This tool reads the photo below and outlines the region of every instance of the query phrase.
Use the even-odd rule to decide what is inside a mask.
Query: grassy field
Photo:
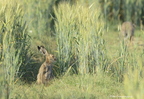
[[[109,77],[105,75],[84,75],[86,76],[78,75],[73,75],[71,76],[65,76],[58,79],[56,79],[53,81],[52,81],[51,85],[50,85],[46,87],[41,85],[41,86],[34,84],[29,85],[25,84],[22,84],[18,83],[13,86],[14,88],[11,94],[12,95],[11,97],[15,99],[18,98],[25,99],[29,98],[30,99],[36,98],[37,99],[48,99],[46,98],[53,99],[94,99],[99,98],[101,99],[106,98],[108,99],[112,97],[113,96],[122,96],[124,91],[123,86],[123,84],[119,83],[118,83],[114,80],[113,80]]]
[[[112,99],[110,98],[123,99],[127,98],[134,99],[144,99],[144,59],[144,33],[143,29],[138,26],[136,27],[134,39],[133,41],[127,43],[122,41],[119,37],[120,30],[118,29],[120,21],[114,22],[114,24],[111,22],[107,23],[104,16],[102,14],[101,8],[98,2],[93,1],[84,3],[85,0],[81,0],[77,3],[71,4],[67,2],[61,2],[56,6],[52,6],[53,0],[49,1],[45,0],[38,2],[33,0],[20,2],[17,0],[14,2],[11,0],[9,1],[5,0],[0,3],[1,7],[0,14],[0,22],[1,20],[0,28],[1,32],[0,33],[0,98],[3,99]],[[49,85],[45,86],[36,84],[36,77],[40,66],[45,60],[43,56],[38,52],[37,47],[39,45],[44,45],[48,52],[54,54],[57,58],[55,65],[54,63],[53,71],[55,78],[51,81]],[[49,5],[47,8],[47,4]]]
[[[41,99],[48,99],[46,98],[53,99],[102,99],[121,98],[139,99],[144,96],[143,95],[143,82],[144,80],[140,77],[138,77],[140,71],[135,70],[133,71],[129,70],[129,74],[125,74],[125,79],[121,84],[118,80],[117,76],[113,76],[110,70],[105,73],[101,72],[103,71],[98,71],[98,73],[96,74],[76,75],[70,75],[68,74],[64,76],[60,77],[54,79],[49,86],[38,85],[34,82],[30,84],[28,84],[18,80],[14,85],[10,87],[10,97],[14,99],[20,98],[23,99],[34,99],[32,98]],[[118,39],[118,31],[110,31],[104,36],[106,43],[106,48],[108,52],[108,56],[111,60],[110,66],[111,65],[115,64],[118,60],[118,55],[120,44],[119,40]],[[142,42],[141,38],[144,34],[140,31],[136,31],[136,35],[135,39],[141,41],[134,42],[137,46],[137,42]],[[138,52],[143,50],[143,46],[138,46],[135,48],[139,51]],[[130,50],[135,50],[134,46],[130,46]],[[38,57],[40,59],[39,61],[43,62],[43,60]],[[38,54],[37,50],[34,50],[37,52],[34,54]],[[108,35],[113,35],[113,37],[112,37]],[[132,77],[129,78],[130,74]],[[142,59],[138,61],[142,61]],[[2,72],[1,70],[1,74],[2,76]],[[34,44],[37,45],[37,44],[38,43]],[[142,71],[141,72],[143,75]]]

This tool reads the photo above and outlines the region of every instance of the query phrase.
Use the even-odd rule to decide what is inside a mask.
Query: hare
[[[131,42],[132,40],[134,35],[134,31],[135,27],[134,24],[133,24],[130,22],[123,22],[122,26],[121,27],[121,33],[124,38],[124,40],[129,39]]]
[[[52,63],[56,60],[54,56],[54,55],[48,53],[46,49],[45,50],[44,46],[37,46],[38,49],[46,58],[45,62],[43,63],[39,69],[39,71],[37,77],[37,84],[46,84],[53,78],[52,71]]]

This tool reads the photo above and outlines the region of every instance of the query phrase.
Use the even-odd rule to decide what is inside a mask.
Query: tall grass
[[[28,0],[24,0],[20,2],[22,3],[24,10],[25,14],[24,15],[24,20],[27,22],[29,35],[31,36],[31,43],[32,43],[31,47],[34,53],[33,53],[36,57],[35,53],[36,54],[35,52],[37,51],[36,48],[37,45],[43,45],[47,48],[49,52],[53,51],[55,51],[53,50],[57,48],[55,47],[56,45],[54,41],[53,43],[54,35],[54,31],[55,33],[54,26],[54,21],[53,19],[54,15],[53,10],[53,6],[54,6],[56,1],[59,1],[57,0],[32,0],[26,1]]]
[[[59,68],[59,73],[61,73],[71,70],[76,73],[85,74],[90,72],[92,73],[96,72],[96,69],[99,68],[104,70],[106,67],[106,59],[104,42],[103,38],[104,32],[104,23],[103,18],[101,15],[101,10],[99,9],[98,2],[94,2],[94,4],[88,5],[82,5],[78,3],[73,5],[68,4],[70,3],[63,2],[58,5],[58,7],[55,7],[54,10],[56,17],[55,23],[56,35],[58,50],[58,58],[59,64],[57,65],[61,68]]]
[[[24,19],[28,22],[29,30],[30,34],[34,37],[38,39],[43,39],[42,37],[46,35],[46,36],[50,36],[53,35],[54,30],[53,28],[53,24],[54,24],[51,16],[53,16],[53,10],[52,8],[55,3],[56,0],[32,0],[26,1],[28,0],[23,0],[22,2],[25,6],[24,5],[25,12]]]
[[[9,99],[11,96],[12,95],[11,92],[13,88],[14,83],[19,79],[18,77],[22,76],[23,72],[20,69],[20,68],[24,70],[25,66],[26,66],[28,61],[26,58],[27,58],[29,46],[28,41],[27,27],[25,22],[23,20],[24,12],[23,14],[22,7],[18,1],[19,0],[9,1],[5,0],[1,0],[0,7],[1,7],[0,14],[1,23],[0,28],[1,32],[0,33],[1,39],[0,44],[2,48],[1,49],[1,55],[2,53],[0,60],[2,63],[2,67],[1,69],[3,70],[2,75],[3,80],[1,82],[2,89],[1,90],[0,89],[1,93],[0,97],[3,98]]]
[[[111,73],[111,75],[113,75],[119,82],[123,82],[125,78],[124,76],[125,74],[129,74],[129,71],[132,70],[137,70],[139,67],[140,69],[143,64],[143,61],[142,60],[144,56],[143,57],[144,53],[142,49],[141,51],[139,48],[139,46],[137,46],[133,44],[134,45],[128,45],[130,44],[123,41],[121,41],[120,44],[119,48],[118,46],[118,51],[116,59],[114,59],[114,60],[108,67],[108,71],[112,72]],[[141,66],[138,64],[141,63]]]
[[[116,22],[119,21],[131,21],[135,23],[136,24],[140,24],[140,22],[143,18],[142,19],[143,9],[142,11],[143,7],[143,0],[138,0],[140,1],[134,0],[99,0],[101,5],[102,10],[106,20],[107,21],[111,20],[110,22],[118,23]]]
[[[133,99],[139,99],[144,98],[144,87],[143,82],[144,84],[144,78],[143,80],[144,76],[144,71],[143,73],[144,69],[144,64],[143,60],[144,56],[144,52],[140,53],[142,54],[136,55],[134,59],[135,59],[135,63],[133,67],[131,65],[128,69],[127,72],[124,76],[125,80],[124,78],[124,91],[125,89],[124,94],[126,96],[131,96],[132,98]]]

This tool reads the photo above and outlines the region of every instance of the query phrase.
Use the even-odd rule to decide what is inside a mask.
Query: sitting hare
[[[55,57],[53,55],[48,53],[47,50],[43,47],[45,46],[37,46],[38,49],[46,58],[45,62],[43,63],[39,69],[39,71],[37,77],[37,83],[40,84],[45,84],[49,82],[47,81],[49,81],[53,78],[52,71],[52,66],[53,68],[52,63],[56,60]]]

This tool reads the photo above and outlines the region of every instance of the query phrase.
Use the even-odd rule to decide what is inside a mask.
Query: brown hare
[[[46,58],[45,62],[43,63],[39,69],[39,71],[37,77],[37,84],[46,84],[53,78],[52,71],[52,65],[55,60],[56,60],[54,56],[53,55],[48,53],[46,49],[45,50],[44,46],[37,46],[38,49]]]
[[[124,40],[130,39],[128,40],[132,41],[133,39],[135,27],[134,24],[133,24],[130,22],[123,22],[122,26],[121,27],[121,33],[124,38]]]

